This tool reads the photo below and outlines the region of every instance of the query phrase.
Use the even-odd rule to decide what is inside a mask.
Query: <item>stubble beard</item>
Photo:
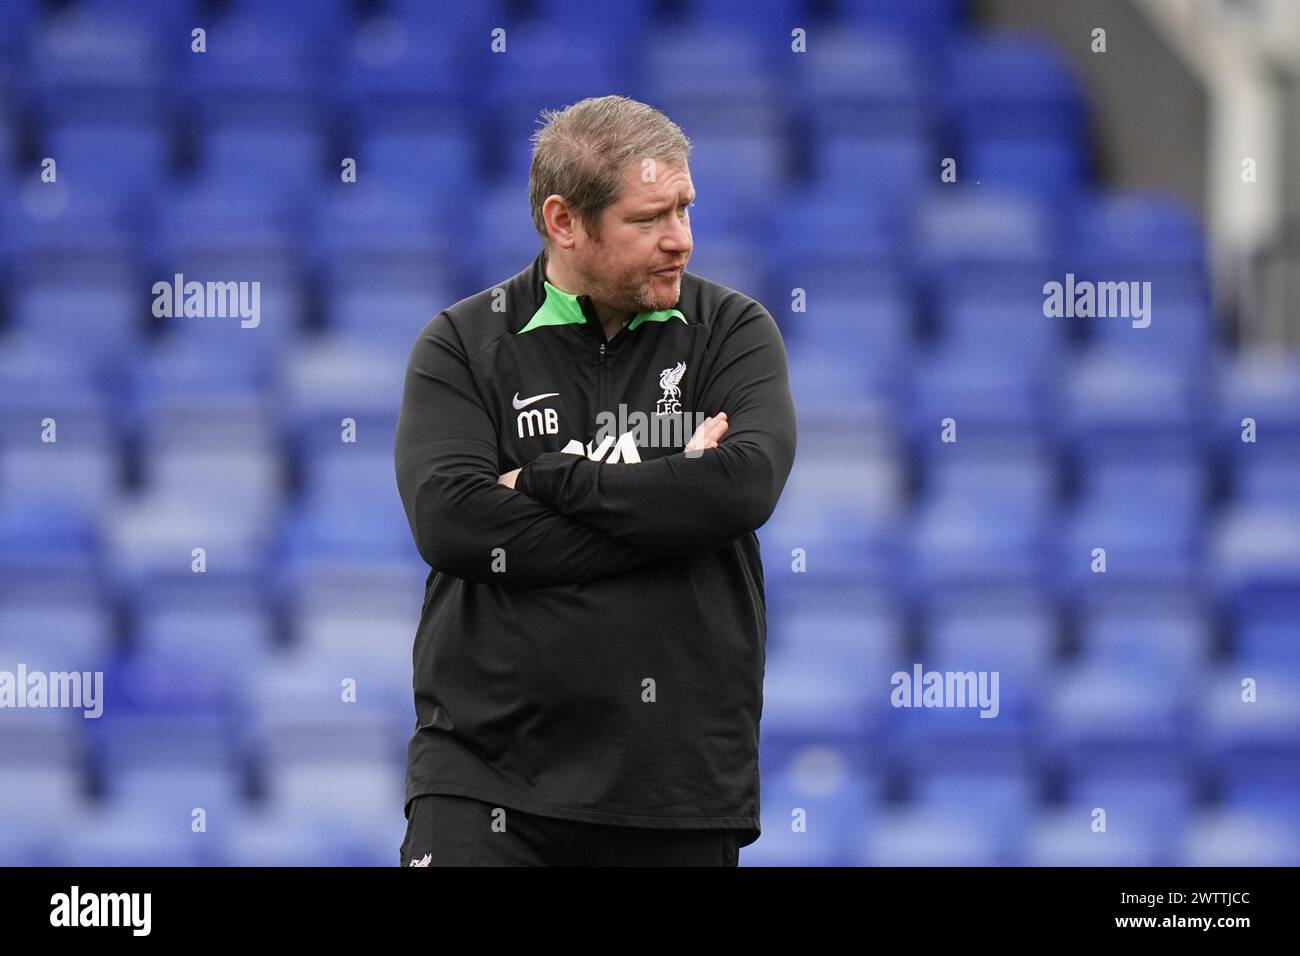
[[[585,281],[590,291],[589,296],[595,300],[603,302],[620,311],[636,314],[657,311],[673,307],[680,297],[680,275],[674,280],[672,292],[666,293],[656,291],[656,280],[653,274],[643,274],[633,286],[626,284],[612,285],[590,270]]]

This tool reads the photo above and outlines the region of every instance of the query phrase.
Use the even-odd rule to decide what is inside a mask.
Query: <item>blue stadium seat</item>
[[[0,388],[0,487],[14,498],[78,509],[86,516],[94,516],[111,501],[119,481],[115,426],[107,397],[82,385],[60,385],[51,382],[40,385],[13,381]]]
[[[1086,128],[1082,93],[1079,81],[1064,59],[1061,51],[1049,39],[1033,33],[1008,31],[1004,33],[968,34],[950,46],[946,73],[947,107],[962,140],[969,138],[967,134],[1041,136],[1075,138]]]
[[[1077,142],[1070,140],[1035,138],[1006,137],[977,137],[963,144],[957,168],[959,179],[984,187],[1015,192],[1022,191],[1035,196],[1049,198],[1057,204],[1076,204],[1082,201],[1081,195],[1087,172],[1087,158]]]
[[[933,73],[926,70],[915,49],[904,39],[885,33],[863,33],[847,29],[817,30],[809,42],[809,54],[793,57],[790,72],[791,91],[787,95],[791,110],[804,123],[813,142],[838,133],[874,137],[922,137],[931,133],[936,123]],[[938,160],[924,163],[926,172],[938,178]]]
[[[912,783],[913,802],[918,809],[935,813],[943,820],[963,820],[969,828],[989,833],[994,839],[995,855],[987,862],[1007,866],[1022,865],[1025,841],[1023,833],[1025,821],[1031,819],[1038,805],[1038,781],[1025,770],[969,770],[923,769]]]
[[[855,848],[860,846],[875,814],[881,788],[879,779],[851,771],[834,751],[811,747],[799,755],[788,768],[779,774],[764,767],[760,812],[762,838],[741,851],[742,866],[852,866]]]
[[[833,190],[821,183],[787,189],[780,203],[769,207],[767,228],[770,235],[765,266],[772,278],[773,298],[787,299],[794,287],[806,288],[812,298],[833,292],[847,299],[862,293],[862,289],[891,286],[904,295],[906,291],[902,278],[911,250],[907,233],[909,220],[897,202],[845,183]]]
[[[735,228],[753,228],[760,220],[762,206],[786,188],[788,177],[788,161],[782,140],[764,132],[726,135],[705,131],[692,136],[693,146],[689,162],[690,175],[697,192],[697,207],[707,207],[711,222]]]
[[[920,592],[958,582],[983,580],[1022,585],[1042,582],[1046,566],[1047,530],[1054,511],[1052,467],[1041,450],[1016,440],[979,442],[972,431],[965,447],[959,421],[957,443],[940,444],[939,423],[935,421],[930,441],[937,449],[926,448],[932,483],[917,511],[912,527],[909,557],[910,588]]]
[[[227,767],[165,766],[127,766],[112,772],[105,784],[110,788],[98,810],[110,818],[138,814],[153,822],[154,829],[164,833],[178,831],[188,835],[193,844],[194,863],[205,866],[219,865],[220,859],[217,847],[226,834],[233,830],[235,818],[244,802],[244,781]]]
[[[934,192],[920,206],[917,221],[917,268],[921,275],[933,281],[961,282],[966,284],[1013,283],[1013,287],[1023,290],[1029,281],[1057,275],[1061,247],[1059,224],[1047,205],[1020,194],[986,190],[968,184]]]
[[[5,722],[0,728],[0,793],[4,794],[6,811],[0,825],[1,830],[22,828],[46,834],[60,827],[67,815],[75,811],[84,799],[87,780],[81,762],[81,725],[88,722],[80,711],[70,708],[16,709],[7,711]],[[3,668],[13,673],[20,662],[27,663],[30,672],[46,669],[46,662],[40,659],[13,658],[7,651],[0,651],[3,655]],[[51,661],[54,670],[62,670],[57,661]]]
[[[1231,354],[1219,353],[1212,372],[1216,387],[1214,421],[1216,444],[1224,463],[1245,462],[1261,458],[1260,452],[1268,448],[1294,459],[1300,458],[1300,352],[1256,348],[1243,350]],[[1246,428],[1242,421],[1249,418],[1254,421],[1256,442],[1252,443],[1242,441]]]
[[[1194,810],[1192,784],[1181,775],[1149,780],[1085,775],[1070,783],[1067,799],[1074,807],[1100,808],[1105,811],[1106,831],[1095,835],[1118,842],[1142,842],[1158,862],[1154,865],[1176,865]]]
[[[1280,822],[1273,814],[1260,814],[1230,809],[1211,812],[1199,816],[1186,836],[1180,865],[1191,867],[1220,867],[1241,866],[1294,867],[1300,864],[1300,834],[1292,821],[1290,825]]]
[[[247,706],[246,676],[232,671],[223,674],[212,669],[201,656],[192,656],[174,648],[159,653],[137,651],[113,660],[104,670],[104,693],[113,704],[87,730],[94,757],[108,773],[131,768],[212,768],[224,766],[233,750],[234,716]]]
[[[920,136],[847,133],[826,135],[817,141],[813,173],[823,189],[839,195],[858,193],[883,198],[906,205],[913,201],[938,179],[939,158],[929,140]]]
[[[366,807],[401,807],[404,778],[400,761],[411,724],[409,713],[398,723],[379,689],[384,683],[362,653],[328,655],[318,654],[286,656],[258,673],[254,683],[248,754],[265,781],[269,806],[294,811],[299,817],[347,821],[367,812]],[[355,680],[355,701],[345,701],[345,681]],[[347,778],[349,786],[343,789],[329,782]]]
[[[77,122],[61,124],[47,131],[43,144],[42,156],[53,158],[57,164],[57,175],[75,189],[111,194],[134,207],[143,195],[151,191],[167,179],[171,172],[171,145],[169,131],[160,124],[152,124],[83,119]]]
[[[230,250],[205,249],[173,261],[156,284],[151,309],[173,312],[157,319],[165,348],[182,351],[194,347],[205,351],[216,363],[245,367],[241,375],[264,380],[296,348],[305,324],[306,292],[296,272],[280,270],[272,260],[257,265],[251,257],[253,250]],[[176,275],[181,276],[180,315],[176,314]],[[191,300],[203,314],[183,314]],[[197,290],[201,296],[191,298],[191,292]]]
[[[775,31],[778,36],[788,36],[790,29],[802,20],[804,13],[802,0],[755,0],[751,3],[744,0],[688,0],[685,6],[686,19],[685,26],[698,28],[713,27],[725,27],[729,29],[746,29]]]
[[[1202,680],[1214,647],[1215,620],[1203,596],[1190,587],[1159,587],[1141,580],[1083,595],[1079,601],[1075,625],[1081,653],[1090,660],[1114,663],[1118,666],[1148,667],[1151,673],[1174,675],[1182,685],[1192,687]]]
[[[188,49],[188,37],[172,32],[169,15],[143,16],[128,14],[120,3],[115,10],[75,7],[62,16],[47,17],[34,25],[27,52],[23,79],[29,96],[42,116],[112,122],[132,120],[155,120],[163,116],[168,106],[167,89],[168,75]],[[185,14],[185,6],[169,5],[177,18]]]
[[[338,45],[348,36],[347,32],[355,26],[353,21],[356,5],[348,0],[279,0],[270,6],[258,0],[233,0],[227,7],[232,16],[253,18],[260,24],[292,30],[307,30],[320,44]]]
[[[924,610],[924,650],[927,669],[963,671],[974,670],[1000,671],[1005,686],[1039,687],[1050,669],[1056,650],[1058,624],[1055,612],[1046,595],[1034,591],[981,589],[977,594],[958,590],[949,595],[941,595],[928,602]]]
[[[916,45],[938,47],[950,40],[960,27],[966,12],[967,0],[865,0],[837,0],[836,9],[842,22],[862,29],[894,33]]]
[[[1275,669],[1289,671],[1300,670],[1300,641],[1295,637],[1294,622],[1300,612],[1300,587],[1283,587],[1254,589],[1239,596],[1231,608],[1234,658],[1244,667]]]
[[[1234,502],[1244,507],[1267,507],[1295,513],[1300,509],[1300,478],[1295,467],[1300,460],[1300,436],[1277,435],[1271,423],[1264,423],[1267,430],[1263,442],[1255,444],[1245,443],[1239,451],[1235,450],[1230,463],[1229,477],[1233,493]]]
[[[32,669],[36,660],[46,662],[48,670],[94,670],[112,654],[116,633],[111,606],[91,590],[81,593],[48,587],[39,591],[0,588],[0,654],[27,661]]]
[[[304,130],[325,117],[328,104],[316,92],[332,70],[336,52],[325,36],[313,29],[313,20],[280,24],[247,13],[233,13],[207,24],[207,53],[191,54],[186,43],[178,77],[180,96],[185,107],[199,117],[203,128],[226,125],[257,125],[274,128],[288,126]],[[276,160],[272,149],[263,153],[264,159]]]
[[[1215,778],[1245,803],[1271,802],[1276,793],[1290,794],[1292,806],[1300,771],[1300,671],[1279,662],[1255,661],[1249,670],[1243,669],[1244,662],[1231,661],[1216,668],[1203,684],[1198,705],[1201,720],[1196,741],[1198,759],[1215,774]],[[1257,800],[1262,794],[1268,801]]]
[[[280,370],[280,380],[277,384],[277,404],[284,433],[290,436],[296,454],[301,455],[313,449],[340,447],[378,455],[390,453],[404,378],[406,357],[339,337],[323,336],[298,349]],[[344,442],[344,419],[352,419],[355,425],[355,442]]]
[[[956,417],[966,425],[977,423],[990,427],[1043,429],[1054,416],[1058,400],[1055,387],[1063,356],[1064,334],[1059,322],[1043,316],[1041,298],[1023,287],[1024,283],[1009,283],[1003,287],[973,288],[955,282],[938,296],[937,333],[933,350],[920,361],[911,386],[910,412],[915,428],[924,428],[947,417]]]
[[[1194,459],[1117,460],[1081,459],[1084,485],[1081,498],[1062,537],[1060,558],[1063,581],[1082,589],[1107,584],[1116,577],[1126,581],[1190,581],[1195,578],[1204,556],[1203,530],[1208,516],[1206,477],[1200,462]],[[1095,548],[1106,549],[1105,580],[1093,571]]]
[[[1119,658],[1086,658],[1061,667],[1044,693],[1045,713],[1041,728],[1045,745],[1058,753],[1064,770],[1071,776],[1084,774],[1165,779],[1188,770],[1189,755],[1191,689],[1178,683],[1176,673],[1153,672],[1147,662],[1136,656]]]
[[[105,517],[105,569],[120,589],[134,589],[148,576],[159,573],[197,573],[195,549],[202,548],[206,567],[217,572],[246,574],[260,572],[269,558],[274,528],[268,526],[269,516],[251,508],[235,511],[205,503],[201,493],[189,489],[185,494],[168,497],[137,495],[123,500]]]
[[[193,496],[212,508],[269,513],[279,506],[284,484],[280,440],[272,407],[263,395],[253,390],[221,388],[203,392],[193,387],[187,392],[153,393],[138,410],[141,416],[139,442],[141,484],[147,492],[164,498]]]
[[[19,596],[27,589],[36,589],[56,600],[83,602],[88,594],[93,595],[102,582],[100,542],[95,517],[68,509],[59,503],[38,506],[26,501],[5,501],[0,506],[0,575],[8,582],[3,594]]]
[[[447,275],[448,281],[460,271],[452,232],[437,211],[442,198],[403,192],[366,179],[355,184],[332,184],[319,192],[315,206],[316,212],[307,241],[308,255],[319,275],[329,282],[339,275],[380,274],[396,267],[410,271],[421,269]]]
[[[1073,239],[1074,252],[1080,271],[1106,273],[1116,270],[1148,276],[1157,271],[1176,269],[1196,274],[1204,273],[1207,263],[1203,228],[1184,201],[1166,192],[1154,190],[1116,190],[1105,193],[1076,220]],[[1111,275],[1106,278],[1132,277]]]
[[[589,34],[594,37],[621,37],[650,28],[656,15],[656,3],[652,0],[629,0],[623,3],[594,8],[582,0],[535,0],[530,11],[538,22],[556,25],[574,37]]]
[[[491,53],[492,35],[485,31],[473,41],[481,52],[469,61],[475,71],[473,75],[484,77],[482,100],[495,138],[492,153],[496,164],[506,171],[518,169],[516,157],[528,149],[527,134],[535,130],[541,109],[558,109],[599,92],[626,89],[637,59],[621,55],[615,48],[601,44],[575,44],[559,25],[534,22],[519,24],[504,33],[505,53]]]
[[[1078,353],[1063,384],[1060,432],[1063,441],[1082,457],[1129,455],[1132,459],[1181,458],[1199,454],[1207,437],[1201,426],[1207,413],[1208,395],[1204,378],[1193,369],[1164,363],[1153,364],[1120,349],[1099,346]]]
[[[437,204],[437,208],[451,212],[459,207],[461,198],[478,191],[477,175],[479,166],[478,147],[475,132],[469,128],[445,125],[435,131],[395,130],[376,130],[369,135],[358,150],[358,177],[401,192],[405,196],[428,196]]]
[[[314,188],[328,174],[336,174],[337,167],[327,154],[323,134],[314,126],[301,120],[295,123],[214,126],[205,137],[199,171],[202,184],[227,196],[268,197],[298,206],[305,203],[312,194]]]
[[[34,172],[22,187],[21,198],[0,208],[0,233],[8,232],[14,273],[31,284],[96,285],[126,285],[138,280],[139,256],[137,241],[141,223],[149,220],[153,205],[145,200],[128,210],[115,202],[111,194],[72,188],[64,178],[52,183],[38,183]]]
[[[871,583],[896,583],[900,574],[901,521],[904,509],[902,465],[896,450],[883,441],[873,447],[864,440],[862,447],[843,446],[819,452],[817,436],[814,432],[800,435],[801,452],[786,483],[789,490],[766,525],[758,531],[765,566],[772,569],[766,580],[774,601],[782,591],[802,589],[804,581],[839,582],[846,588]],[[838,419],[838,426],[854,427],[855,419]],[[797,560],[800,571],[792,572]]]
[[[150,807],[133,806],[94,807],[65,820],[62,828],[51,837],[49,853],[53,865],[67,867],[119,867],[132,866],[184,867],[201,865],[203,844],[184,819],[171,829],[161,825]]]
[[[1002,375],[1021,375],[1031,381],[1043,377],[1055,378],[1059,373],[1065,343],[1065,331],[1060,322],[1043,315],[1042,293],[1027,285],[1012,284],[1002,288],[985,288],[960,285],[945,290],[937,302],[937,335],[939,348],[952,354],[954,360],[965,359],[972,363],[995,363]]]
[[[11,183],[19,178],[14,167],[14,157],[16,136],[11,127],[11,122],[8,118],[3,93],[0,93],[0,174],[6,184]],[[12,202],[5,195],[4,208],[8,208]],[[0,242],[0,252],[4,245]],[[4,234],[0,233],[0,239]]]
[[[460,118],[464,115],[465,86],[459,82],[468,38],[448,25],[442,29],[412,30],[411,26],[391,16],[383,15],[367,19],[355,38],[345,49],[339,77],[339,98],[352,119],[354,130],[368,123],[428,124],[441,112]]]
[[[779,773],[808,748],[832,750],[851,772],[860,773],[871,771],[869,741],[885,715],[888,704],[880,686],[867,683],[856,673],[840,670],[787,648],[769,652],[764,688],[764,705],[761,760],[763,767]]]
[[[376,559],[408,559],[415,551],[406,517],[396,493],[376,495],[374,489],[383,487],[392,476],[393,465],[391,452],[375,454],[353,445],[339,442],[337,448],[312,449],[308,453],[306,473],[309,477],[302,496],[286,514],[284,545],[290,554],[366,555]]]
[[[1093,316],[1083,321],[1092,341],[1101,347],[1145,364],[1167,364],[1197,370],[1204,367],[1210,358],[1214,325],[1208,303],[1195,298],[1159,300],[1156,288],[1152,287],[1149,294],[1139,291],[1145,314],[1137,318],[1137,301],[1132,298],[1133,288],[1126,283],[1120,283],[1112,303],[1119,306],[1123,314],[1116,316]]]
[[[433,269],[424,269],[424,275],[404,275],[399,278],[368,274],[360,281],[342,280],[333,287],[326,313],[328,329],[342,339],[354,341],[366,347],[395,353],[405,360],[425,325],[435,316],[461,298],[457,290]]]
[[[936,765],[964,773],[1019,772],[1027,765],[1028,746],[1039,720],[1038,690],[1052,654],[1055,624],[1041,597],[1034,591],[1011,586],[957,586],[930,598],[921,613],[922,647],[896,659],[887,690],[893,708],[887,749],[890,761],[904,774],[916,774]],[[945,696],[928,702],[923,694],[930,673],[943,675]],[[917,666],[923,683],[917,687]]]
[[[857,866],[981,866],[997,856],[997,841],[992,833],[970,825],[964,813],[947,807],[927,808],[909,807],[884,809],[875,819],[874,826],[853,862]]]
[[[775,30],[764,34],[736,29],[734,22],[725,26],[703,22],[693,25],[674,25],[654,31],[646,38],[640,55],[645,87],[640,97],[671,117],[694,143],[697,136],[708,134],[722,137],[747,134],[781,138],[785,119],[780,107],[779,74],[774,73],[769,63],[790,57],[790,29]],[[697,73],[701,62],[710,63],[710,83],[701,85]]]
[[[859,674],[867,681],[885,680],[894,668],[903,642],[903,627],[900,610],[886,594],[869,592],[870,605],[845,608],[821,608],[797,607],[771,616],[768,650],[796,656],[803,662],[823,664],[829,671],[846,670]]]
[[[124,19],[132,23],[142,25],[152,25],[162,33],[167,29],[183,28],[186,37],[191,24],[198,22],[201,6],[193,0],[78,0],[76,6],[95,15],[115,19]]]
[[[11,38],[15,41],[24,38],[25,33],[40,20],[43,12],[41,0],[14,0],[0,9],[0,24],[3,28],[0,32],[0,42]]]
[[[290,866],[321,867],[354,865],[354,861],[346,846],[329,827],[313,820],[304,819],[293,807],[259,806],[249,808],[236,817],[228,831],[216,841],[214,850],[219,865],[247,867],[279,867]],[[391,855],[394,866],[399,855],[395,846]]]
[[[1259,591],[1271,592],[1300,590],[1300,520],[1293,503],[1262,502],[1257,504],[1231,503],[1223,509],[1211,530],[1211,557],[1209,569],[1216,592],[1239,608]]]
[[[256,667],[270,658],[276,646],[276,625],[265,583],[251,578],[213,573],[202,575],[163,575],[145,580],[135,594],[130,610],[133,646],[145,655],[181,655],[184,659],[199,660],[215,672],[231,675]]]
[[[852,376],[855,384],[843,398],[850,399],[865,386],[869,394],[886,398],[896,396],[905,382],[915,354],[911,333],[914,323],[913,302],[899,283],[887,280],[877,283],[858,275],[863,284],[852,290],[817,281],[789,287],[803,289],[802,312],[781,313],[785,303],[775,297],[770,300],[782,325],[788,353],[797,353],[796,359],[838,366],[836,379]],[[834,384],[824,389],[828,398],[834,399]]]
[[[36,346],[60,356],[73,356],[88,367],[93,380],[112,387],[120,387],[122,371],[143,348],[147,301],[140,293],[140,282],[82,280],[71,286],[65,278],[60,281],[24,281],[14,296],[13,323],[16,330],[29,336]]]
[[[1094,830],[1093,806],[1076,801],[1063,805],[1043,808],[1032,825],[1025,860],[1026,865],[1038,867],[1091,866],[1109,866],[1147,867],[1167,864],[1169,851],[1167,841],[1139,824],[1123,826],[1120,833],[1111,833],[1109,818],[1106,831]]]
[[[352,657],[367,665],[377,685],[367,690],[382,703],[403,713],[409,710],[409,673],[412,644],[426,591],[425,586],[429,569],[416,557],[386,561],[366,560],[361,554],[330,555],[321,550],[304,555],[291,565],[284,586],[285,612],[293,645],[304,653]]]

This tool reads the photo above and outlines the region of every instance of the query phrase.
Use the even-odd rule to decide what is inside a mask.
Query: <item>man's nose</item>
[[[692,245],[692,238],[688,223],[677,217],[669,217],[671,222],[661,240],[664,247],[671,250],[680,251],[688,251]]]

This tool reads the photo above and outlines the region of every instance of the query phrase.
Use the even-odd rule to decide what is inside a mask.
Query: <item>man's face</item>
[[[643,167],[638,162],[625,167],[620,197],[602,212],[598,240],[579,228],[579,239],[574,248],[574,264],[591,299],[618,310],[637,313],[672,308],[680,298],[681,275],[693,247],[688,208],[696,197],[688,166],[659,162],[650,167],[654,181],[643,181]]]

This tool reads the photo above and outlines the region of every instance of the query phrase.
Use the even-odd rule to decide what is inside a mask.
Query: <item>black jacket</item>
[[[773,512],[794,461],[796,426],[782,339],[771,315],[751,297],[685,272],[676,309],[638,315],[607,342],[589,300],[549,286],[542,252],[524,271],[441,312],[425,326],[410,355],[395,442],[397,483],[416,544],[431,570],[413,654],[416,728],[410,743],[406,798],[430,792],[467,796],[537,814],[587,822],[663,828],[744,828],[759,833],[758,747],[767,626],[762,567],[755,531]],[[699,419],[726,410],[730,426],[718,447],[688,456],[683,450]],[[498,475],[522,466],[514,491],[497,482]]]

